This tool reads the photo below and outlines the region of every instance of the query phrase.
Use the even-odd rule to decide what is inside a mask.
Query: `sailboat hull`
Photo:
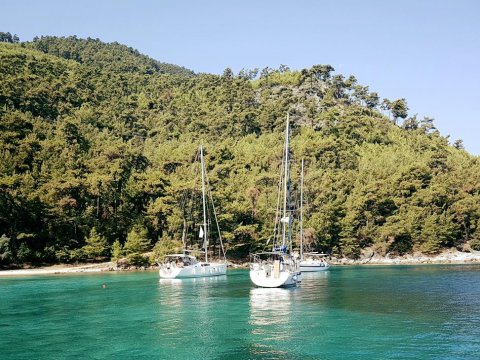
[[[316,272],[325,271],[329,269],[329,264],[323,261],[309,260],[304,260],[306,261],[301,261],[299,264],[299,268],[301,272]]]
[[[168,267],[162,266],[159,271],[160,278],[170,279],[179,278],[189,278],[208,277],[226,275],[227,263],[197,263],[195,264],[182,267],[178,267],[174,266]]]
[[[299,267],[301,272],[318,272],[325,271],[329,270],[329,266],[311,265],[301,265],[300,263],[300,267]]]
[[[287,270],[276,273],[272,272],[267,269],[260,267],[259,269],[250,269],[250,278],[253,284],[259,287],[270,288],[287,287],[296,286],[300,280],[300,272]]]

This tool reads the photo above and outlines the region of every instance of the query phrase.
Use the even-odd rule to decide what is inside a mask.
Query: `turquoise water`
[[[230,270],[227,277],[191,280],[159,281],[157,272],[111,273],[0,278],[0,359],[290,359],[478,359],[480,355],[480,266],[445,266],[357,267],[336,267],[327,273],[305,276],[301,286],[293,289],[260,289],[252,287],[246,270]]]

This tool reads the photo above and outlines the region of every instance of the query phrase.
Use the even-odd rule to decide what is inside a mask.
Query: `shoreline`
[[[472,250],[468,252],[463,252],[456,249],[448,249],[434,255],[428,255],[420,253],[407,254],[402,256],[393,257],[388,254],[385,256],[381,256],[372,251],[365,251],[360,258],[355,260],[343,258],[344,259],[336,259],[330,263],[333,265],[411,265],[434,264],[480,264],[480,251],[476,251]]]
[[[439,254],[430,256],[423,254],[410,254],[399,257],[379,256],[373,252],[369,254],[363,254],[360,259],[336,258],[331,258],[328,262],[333,266],[354,266],[358,265],[362,266],[401,265],[430,265],[455,264],[459,265],[480,264],[480,251],[463,252],[449,249]],[[138,271],[157,270],[159,266],[141,267],[130,267],[128,268],[118,267],[115,262],[106,262],[102,263],[73,265],[63,264],[34,268],[4,270],[0,270],[0,277],[40,275],[79,273],[121,272],[124,271]],[[248,268],[248,263],[228,262],[228,266],[234,269]]]
[[[60,264],[42,267],[34,268],[4,270],[0,270],[0,277],[15,276],[43,275],[56,274],[81,273],[94,273],[112,271],[125,271],[118,268],[114,262],[104,262],[106,263],[86,264],[72,265],[64,264]]]

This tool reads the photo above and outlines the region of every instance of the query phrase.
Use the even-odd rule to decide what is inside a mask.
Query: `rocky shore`
[[[434,255],[428,255],[420,253],[407,254],[403,256],[392,256],[389,254],[381,256],[373,251],[366,250],[361,255],[359,259],[337,258],[332,258],[329,262],[333,265],[407,265],[430,264],[457,264],[480,263],[480,251],[471,250],[467,252],[460,251],[456,249],[449,249]]]

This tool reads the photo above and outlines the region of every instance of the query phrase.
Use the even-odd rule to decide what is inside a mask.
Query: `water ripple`
[[[129,359],[387,359],[395,358],[408,359],[434,358],[439,359],[477,359],[480,352],[480,266],[391,266],[387,267],[356,267],[334,268],[325,273],[304,274],[300,287],[288,289],[264,289],[252,287],[246,270],[230,271],[228,277],[179,280],[159,280],[157,272],[33,277],[0,280],[0,345],[2,360],[27,359],[33,355],[37,359],[115,359],[121,357]]]

